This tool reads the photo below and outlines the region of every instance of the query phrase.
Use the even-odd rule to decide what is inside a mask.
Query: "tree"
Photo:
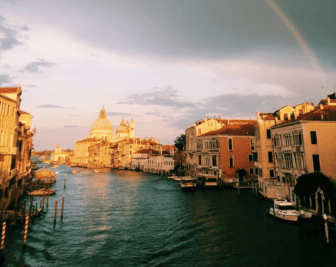
[[[182,151],[185,146],[186,142],[186,136],[185,134],[181,134],[180,136],[175,138],[174,143],[175,147],[180,151]]]

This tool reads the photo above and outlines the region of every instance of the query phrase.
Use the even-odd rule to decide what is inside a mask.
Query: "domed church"
[[[103,107],[100,112],[99,118],[93,122],[90,132],[87,138],[93,138],[98,140],[102,140],[110,142],[115,142],[123,139],[130,138],[134,138],[134,125],[133,118],[130,123],[126,120],[126,124],[123,118],[121,122],[116,131],[116,135],[114,138],[113,128],[112,124],[106,117],[106,112],[104,108],[105,107]]]
[[[114,141],[113,140],[113,128],[112,124],[106,117],[106,112],[104,108],[104,106],[100,112],[99,118],[94,121],[91,127],[91,129],[89,134],[87,138],[94,138],[100,140],[104,140],[110,142]]]

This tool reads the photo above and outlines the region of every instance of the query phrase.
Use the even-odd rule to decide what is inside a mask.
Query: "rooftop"
[[[200,135],[202,138],[202,136],[221,135],[240,136],[254,136],[254,124],[257,122],[255,121],[251,121],[247,124],[237,124],[225,126],[220,129],[216,130]]]

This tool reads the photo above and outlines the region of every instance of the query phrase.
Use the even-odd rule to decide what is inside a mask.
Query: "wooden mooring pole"
[[[25,224],[24,233],[23,244],[25,248],[26,245],[28,231],[29,217],[29,216],[26,216]]]
[[[49,201],[49,188],[48,186],[47,199],[47,207],[48,209]]]
[[[57,212],[57,205],[58,201],[56,199],[55,202],[55,209],[54,220],[54,224],[56,224]]]
[[[64,190],[66,187],[66,176],[65,174],[64,181]]]
[[[0,251],[1,250],[5,249],[4,248],[5,237],[6,229],[6,222],[3,222],[2,227],[1,243]]]
[[[325,221],[325,232],[327,245],[329,245],[329,231],[328,224],[327,215],[325,214],[323,214],[323,217]]]
[[[61,221],[63,219],[64,205],[64,195],[62,198],[62,202],[61,215]]]

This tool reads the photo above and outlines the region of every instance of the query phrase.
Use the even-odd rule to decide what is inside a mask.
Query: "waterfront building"
[[[112,123],[107,119],[106,115],[106,111],[104,107],[102,107],[98,119],[95,120],[92,125],[89,133],[86,138],[75,143],[75,153],[74,157],[70,157],[71,164],[79,166],[87,167],[92,166],[90,167],[98,168],[98,166],[105,167],[115,165],[112,162],[114,156],[111,157],[110,150],[114,150],[112,148],[118,147],[118,143],[124,140],[134,138],[134,121],[129,122],[122,119],[121,122],[116,131],[116,135],[114,136]],[[129,157],[125,157],[127,158],[121,160],[123,163],[125,160],[128,165],[131,161]]]
[[[0,87],[0,208],[7,208],[14,199],[23,195],[27,179],[30,177],[31,169],[31,153],[33,145],[33,134],[30,130],[32,115],[24,111],[20,111],[20,107],[22,90],[20,84],[16,87]]]
[[[225,184],[234,183],[238,181],[237,171],[244,169],[246,174],[241,182],[246,182],[252,180],[256,180],[257,176],[255,172],[253,155],[254,149],[254,142],[255,138],[254,133],[254,127],[255,121],[250,121],[246,124],[240,124],[228,125],[216,130],[201,135],[196,138],[197,146],[196,159],[197,157],[197,176],[206,174],[215,176],[221,178]]]
[[[270,198],[277,197],[285,198],[295,203],[295,195],[293,191],[297,178],[304,174],[316,172],[321,172],[332,180],[336,181],[336,165],[334,164],[336,160],[336,144],[335,140],[336,126],[336,105],[326,105],[319,104],[314,110],[304,114],[294,114],[294,118],[287,121],[279,122],[271,128],[274,151],[276,171],[276,177],[272,183],[265,183],[263,190],[264,195]]]
[[[51,155],[51,161],[57,161],[59,163],[65,163],[69,161],[70,156],[72,152],[68,152],[62,151],[61,147],[60,147],[59,143],[58,143],[54,151]]]
[[[140,150],[147,149],[154,149],[158,151],[162,146],[160,140],[153,138],[143,138],[145,139],[137,138],[127,138],[110,144],[111,166],[114,168],[132,168],[132,154]]]
[[[197,137],[208,132],[220,129],[224,126],[238,124],[246,124],[250,122],[250,120],[233,120],[217,118],[216,117],[210,118],[208,117],[203,120],[196,121],[191,128],[188,124],[188,127],[185,132],[186,136],[186,163],[187,175],[194,177],[196,174],[196,168],[198,164],[198,159],[196,155],[197,149],[197,143],[196,141]]]
[[[314,109],[314,105],[307,103],[303,103],[293,107],[287,105],[276,111],[272,113],[263,113],[257,112],[257,121],[255,125],[255,151],[254,156],[256,171],[258,175],[258,183],[261,193],[264,194],[265,184],[268,183],[273,183],[276,177],[276,173],[274,159],[274,152],[271,131],[271,127],[280,122],[290,120],[299,115],[304,114]]]

